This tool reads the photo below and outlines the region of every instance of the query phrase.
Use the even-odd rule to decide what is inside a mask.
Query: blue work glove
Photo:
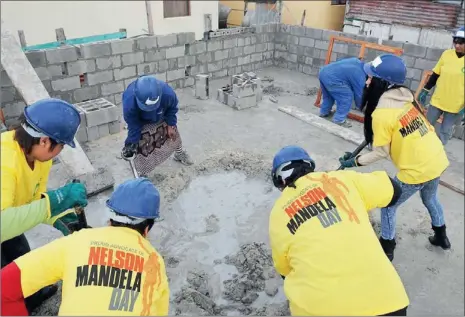
[[[52,218],[58,215],[71,208],[78,206],[84,207],[88,205],[87,194],[86,189],[84,185],[80,183],[70,183],[56,190],[50,190],[43,194],[49,198],[51,217]]]
[[[348,168],[356,167],[359,166],[356,161],[357,157],[351,158],[349,157],[353,154],[350,152],[346,152],[343,156],[339,158],[339,161],[343,169]]]
[[[418,97],[418,101],[420,102],[422,106],[426,107],[426,99],[429,93],[429,90],[428,90],[424,88],[423,88],[420,93]]]

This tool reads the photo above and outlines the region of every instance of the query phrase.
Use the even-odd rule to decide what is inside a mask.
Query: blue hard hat
[[[51,138],[61,144],[66,144],[75,149],[74,137],[80,125],[81,121],[80,115],[78,111],[74,106],[67,102],[59,99],[51,98],[46,98],[38,101],[26,107],[24,111],[25,118],[28,124],[36,131],[43,135]],[[38,134],[32,136],[42,136]]]
[[[279,151],[275,156],[273,160],[272,169],[272,175],[274,175],[279,167],[284,164],[293,161],[300,160],[309,161],[315,164],[307,152],[302,148],[298,146],[286,146]]]
[[[367,75],[371,77],[377,77],[382,79],[392,84],[397,84],[401,85],[405,82],[407,71],[406,65],[403,60],[399,57],[395,55],[391,54],[384,54],[379,56],[372,61],[364,64],[364,70]]]
[[[454,33],[453,38],[465,38],[465,27],[462,27],[460,28]]]
[[[153,111],[159,108],[162,95],[162,87],[161,82],[152,76],[141,76],[136,80],[135,85],[134,91],[138,107],[144,111]]]
[[[159,192],[153,183],[147,178],[140,177],[140,178],[133,179],[126,181],[118,186],[110,197],[106,202],[106,206],[112,210],[120,214],[134,218],[145,219],[154,219],[159,217],[160,197]]]

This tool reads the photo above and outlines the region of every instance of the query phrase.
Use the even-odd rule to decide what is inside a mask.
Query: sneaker
[[[337,122],[333,122],[336,124],[342,127],[348,128],[352,127],[352,124],[346,120],[344,121],[339,123]]]
[[[327,118],[331,116],[333,114],[331,113],[327,114],[319,114],[319,117],[323,118]]]
[[[190,157],[187,153],[186,151],[183,151],[179,153],[176,152],[174,156],[174,160],[179,162],[185,165],[192,165],[193,163],[193,162]]]

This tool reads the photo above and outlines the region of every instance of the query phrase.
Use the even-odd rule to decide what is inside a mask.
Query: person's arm
[[[428,90],[428,91],[432,89],[435,86],[438,79],[440,75],[438,73],[434,72],[433,72],[431,76],[429,78],[428,82],[425,84],[424,89]]]
[[[169,311],[169,301],[170,293],[168,281],[166,274],[165,265],[162,259],[160,262],[160,274],[161,278],[160,289],[160,296],[157,300],[152,303],[153,309],[151,310],[155,316],[167,316]]]
[[[270,244],[272,252],[272,257],[275,269],[284,279],[291,271],[291,269],[287,255],[289,246],[287,242],[289,240],[284,236],[289,233],[284,233],[282,227],[286,228],[284,224],[279,221],[272,212],[270,219],[269,230]]]
[[[42,172],[42,175],[47,176],[41,178],[41,182],[39,183],[39,187],[35,197],[34,196],[35,201],[36,199],[40,199],[42,198],[42,194],[46,192],[47,190],[48,180],[52,166],[53,163],[52,160],[50,160],[42,167],[46,170]]]
[[[133,144],[137,144],[141,138],[141,132],[143,127],[143,123],[140,118],[135,104],[135,100],[128,100],[131,98],[127,96],[126,100],[123,100],[123,115],[124,119],[127,124],[128,128],[128,133],[127,137],[125,141],[125,145]]]
[[[177,113],[179,109],[178,108],[178,102],[179,102],[177,97],[176,94],[172,88],[168,86],[169,95],[168,98],[169,102],[166,109],[164,114],[165,120],[169,127],[170,126],[176,126],[177,124]]]
[[[372,113],[373,142],[373,151],[363,154],[359,155],[356,159],[359,166],[365,166],[373,163],[379,160],[390,157],[390,144],[392,139],[393,127],[391,123],[390,117],[386,116],[382,111],[376,111]]]

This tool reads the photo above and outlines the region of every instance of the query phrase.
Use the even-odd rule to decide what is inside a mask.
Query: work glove
[[[49,198],[50,205],[51,217],[52,218],[62,213],[68,209],[78,206],[84,207],[88,205],[87,194],[86,189],[84,185],[80,183],[70,183],[56,190],[50,190],[43,194]]]
[[[429,90],[428,90],[424,88],[423,88],[420,93],[418,97],[418,101],[420,102],[423,107],[426,107],[426,99],[429,93]]]
[[[77,215],[73,207],[72,209],[65,210],[65,211],[53,217],[47,219],[44,223],[51,225],[58,230],[62,232],[64,236],[66,236],[78,230],[82,229],[82,225],[80,223]]]
[[[137,144],[128,144],[126,145],[125,145],[122,151],[121,155],[123,159],[128,159],[134,156],[137,152]]]
[[[350,158],[352,154],[351,152],[345,152],[345,153],[341,158],[340,156],[339,161],[342,167],[343,167],[342,169],[355,167],[359,166],[356,161],[357,157]]]

